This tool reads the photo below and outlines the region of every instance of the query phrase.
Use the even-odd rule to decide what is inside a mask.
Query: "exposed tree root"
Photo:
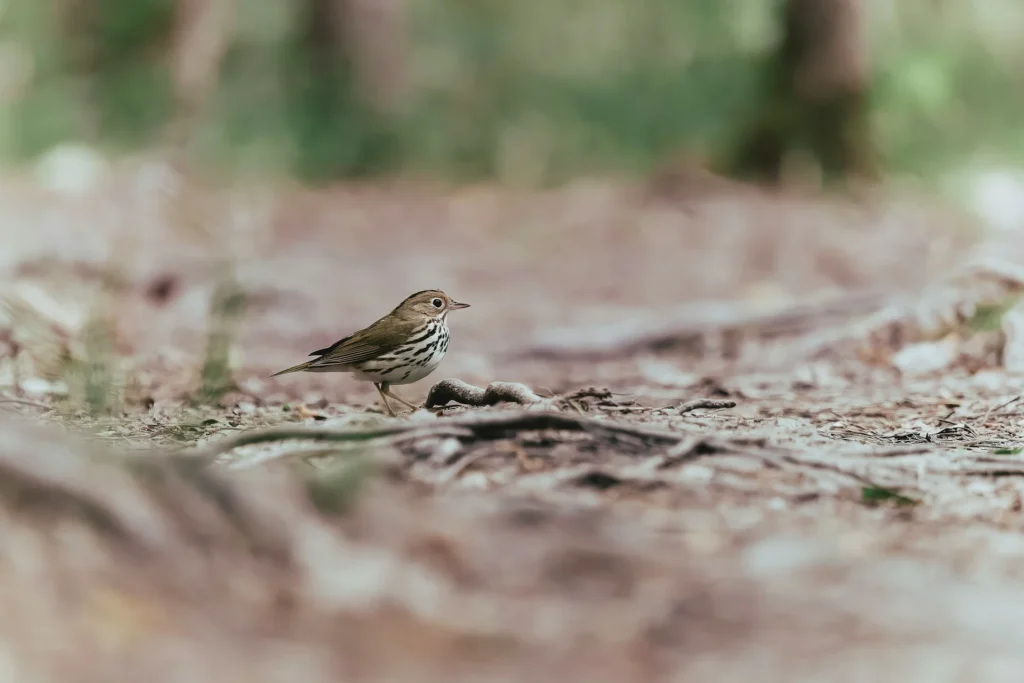
[[[509,382],[493,382],[483,389],[457,379],[444,379],[431,386],[423,407],[430,408],[443,406],[453,401],[469,406],[476,407],[492,406],[501,403],[513,403],[523,405],[541,404],[550,401],[539,396],[524,384]]]
[[[291,427],[249,431],[213,444],[195,453],[200,459],[211,461],[223,454],[245,446],[292,440],[331,442],[350,445],[363,444],[401,446],[419,440],[431,438],[454,438],[466,441],[509,438],[523,431],[560,430],[588,433],[596,438],[617,441],[626,440],[654,445],[666,445],[678,442],[681,435],[670,431],[615,423],[610,421],[550,411],[535,411],[531,410],[490,414],[467,414],[445,418],[426,423],[401,423],[366,429],[344,429]]]

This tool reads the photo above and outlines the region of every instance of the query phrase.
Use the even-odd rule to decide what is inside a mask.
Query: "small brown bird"
[[[270,377],[296,372],[348,372],[359,380],[373,382],[389,415],[396,416],[386,398],[390,396],[413,410],[417,407],[391,392],[389,386],[414,383],[424,378],[434,370],[444,357],[448,348],[450,334],[446,320],[449,311],[470,307],[470,305],[456,302],[439,290],[424,290],[410,295],[388,314],[367,327],[327,347],[308,354],[319,357],[276,373]]]

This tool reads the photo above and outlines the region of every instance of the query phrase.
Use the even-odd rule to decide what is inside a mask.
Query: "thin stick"
[[[52,410],[53,407],[42,403],[24,399],[10,398],[0,399],[0,404],[12,404],[33,407],[42,410]]]
[[[981,422],[987,422],[988,418],[995,412],[997,412],[1017,401],[1022,397],[1018,395],[1003,403],[993,407],[991,407],[985,412]]]

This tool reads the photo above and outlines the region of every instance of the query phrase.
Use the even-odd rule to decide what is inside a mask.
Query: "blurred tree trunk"
[[[223,58],[230,43],[236,8],[236,0],[178,0],[176,19],[170,57],[175,96],[178,110],[175,123],[179,125],[175,133],[187,137],[192,123],[201,116],[210,97],[217,87]]]
[[[395,0],[372,2],[364,0],[302,0],[298,3],[300,14],[300,33],[294,46],[285,79],[292,114],[290,120],[297,147],[297,173],[308,180],[320,180],[373,173],[386,167],[395,155],[395,141],[387,117],[388,107],[395,104],[402,80],[401,70],[404,60],[386,58],[392,48],[400,55],[405,36],[390,34],[405,32],[401,21],[374,21],[374,15],[385,18],[401,16],[401,5]],[[381,12],[379,7],[393,7],[395,12]]]
[[[342,20],[352,44],[353,61],[358,86],[369,103],[379,111],[386,114],[395,114],[401,108],[408,92],[409,31],[405,0],[345,0],[340,3]]]
[[[744,133],[727,164],[730,175],[776,183],[781,182],[787,160],[793,151],[802,150],[813,156],[826,180],[873,177],[876,171],[873,142],[868,119],[869,72],[863,39],[861,0],[784,0],[782,7],[782,39],[768,66],[768,80],[763,102],[756,117]]]

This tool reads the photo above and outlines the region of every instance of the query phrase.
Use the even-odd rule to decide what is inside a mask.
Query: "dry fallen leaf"
[[[931,374],[945,369],[953,365],[958,357],[958,340],[950,336],[936,342],[927,342],[911,344],[892,355],[892,365],[905,375],[910,376]]]

